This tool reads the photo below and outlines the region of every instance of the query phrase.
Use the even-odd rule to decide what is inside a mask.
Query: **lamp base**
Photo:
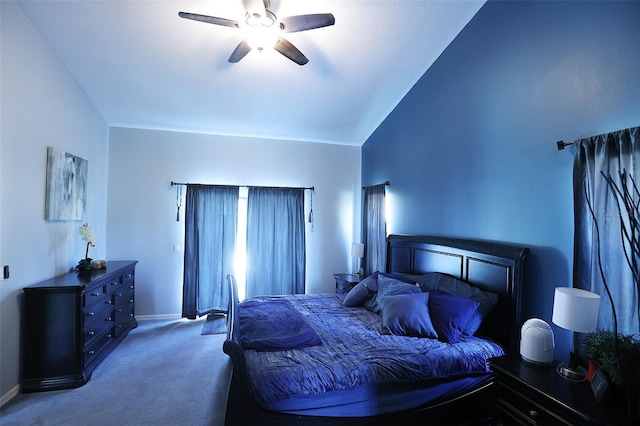
[[[563,363],[560,363],[557,368],[557,373],[562,377],[567,380],[577,382],[581,382],[586,380],[587,375],[583,368],[580,367],[572,368],[569,366],[565,367]]]

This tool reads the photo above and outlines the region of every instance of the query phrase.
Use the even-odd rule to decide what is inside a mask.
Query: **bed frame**
[[[467,281],[484,290],[498,294],[499,299],[495,309],[485,320],[478,334],[501,343],[508,353],[518,353],[519,335],[521,323],[521,297],[524,281],[525,261],[531,251],[525,247],[488,241],[457,239],[442,237],[407,235],[390,235],[387,240],[387,271],[420,274],[428,272],[443,272]],[[237,308],[237,288],[233,277],[229,275],[230,299],[228,318],[228,334],[222,348],[232,361],[232,376],[229,389],[225,425],[259,424],[264,425],[314,425],[325,424],[338,425],[413,424],[476,424],[489,422],[492,415],[493,379],[489,378],[473,389],[444,400],[440,400],[406,411],[372,417],[323,417],[295,415],[264,410],[254,402],[249,385],[243,350],[239,342]]]

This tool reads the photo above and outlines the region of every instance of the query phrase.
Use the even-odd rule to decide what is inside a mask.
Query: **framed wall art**
[[[74,155],[48,146],[47,151],[46,186],[45,207],[45,220],[57,221],[68,220],[82,220],[85,214],[86,206],[88,166],[88,161]]]

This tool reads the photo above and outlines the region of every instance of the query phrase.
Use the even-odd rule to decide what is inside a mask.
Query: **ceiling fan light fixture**
[[[268,48],[273,48],[277,42],[279,38],[279,33],[272,28],[256,27],[248,27],[244,29],[245,34],[245,38],[251,47],[252,48],[261,51]]]
[[[272,27],[277,22],[277,18],[274,13],[266,9],[264,16],[259,13],[246,13],[245,18],[246,25],[252,27]]]
[[[267,48],[273,48],[279,39],[280,27],[276,25],[277,21],[276,15],[266,9],[264,17],[258,13],[248,14],[247,12],[245,22],[247,24],[242,27],[246,39],[250,46],[254,49],[261,51]]]
[[[244,32],[245,37],[236,47],[227,62],[237,63],[254,49],[260,52],[272,48],[287,58],[299,65],[304,65],[310,61],[303,53],[287,40],[281,37],[281,33],[288,33],[304,31],[334,25],[336,20],[331,13],[312,14],[289,16],[279,20],[269,9],[271,0],[242,0],[246,11],[244,23],[224,18],[185,12],[178,12],[181,18],[240,29]]]

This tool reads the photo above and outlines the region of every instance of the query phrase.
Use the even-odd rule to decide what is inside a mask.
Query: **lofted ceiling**
[[[179,18],[177,12],[182,11],[243,21],[245,10],[241,0],[184,1],[180,0],[26,0],[17,2],[102,115],[109,126],[167,130],[352,145],[361,146],[371,134],[483,5],[485,1],[370,0],[272,0],[270,9],[279,17],[330,12],[335,16],[336,25],[283,35],[310,59],[308,64],[300,66],[272,50],[252,51],[237,64],[226,62],[243,37],[241,30]]]

